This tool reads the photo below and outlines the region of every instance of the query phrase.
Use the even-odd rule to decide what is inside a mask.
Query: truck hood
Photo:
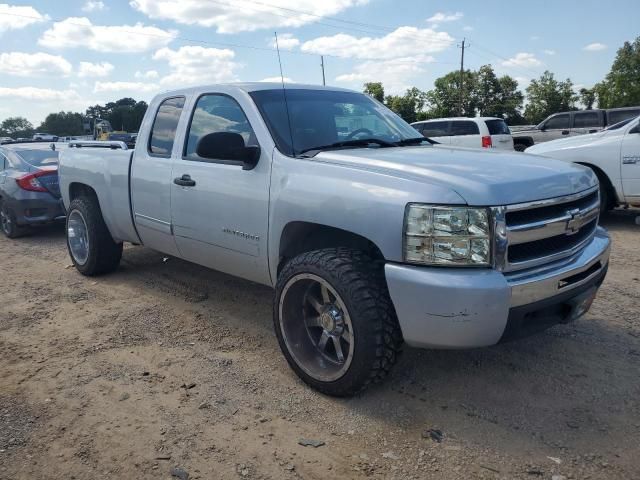
[[[526,149],[526,153],[538,154],[543,155],[548,152],[571,148],[585,147],[594,143],[602,139],[607,138],[624,135],[626,129],[616,129],[618,130],[603,131],[591,134],[586,134],[549,141],[534,145]]]
[[[354,149],[320,152],[314,160],[393,176],[451,189],[463,198],[469,205],[488,206],[514,204],[562,196],[579,192],[597,184],[597,179],[590,169],[565,162],[514,152],[501,152],[439,146],[417,146],[413,147]]]

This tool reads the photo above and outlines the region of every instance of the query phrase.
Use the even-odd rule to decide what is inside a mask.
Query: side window
[[[597,112],[590,111],[592,112],[582,112],[574,114],[574,128],[600,127],[599,113]]]
[[[231,132],[240,134],[243,138],[246,146],[257,145],[257,140],[250,124],[240,105],[233,98],[220,94],[202,95],[197,102],[190,125],[184,154],[185,158],[197,159],[201,158],[196,153],[197,146],[200,139],[207,134],[219,132]]]
[[[171,154],[175,138],[177,127],[185,101],[185,97],[175,97],[164,100],[159,107],[153,125],[151,135],[149,141],[149,153],[155,155],[169,157]]]
[[[611,125],[618,123],[627,119],[635,117],[640,115],[640,110],[620,110],[616,111],[612,111],[608,112],[608,124]]]
[[[476,135],[480,134],[478,126],[475,122],[469,121],[452,121],[451,126],[451,134],[449,135],[456,136],[472,135]]]
[[[423,124],[422,134],[426,137],[437,137],[446,136],[450,135],[448,127],[449,121],[435,121]]]
[[[553,117],[548,120],[545,124],[545,129],[569,129],[569,114],[562,114]]]

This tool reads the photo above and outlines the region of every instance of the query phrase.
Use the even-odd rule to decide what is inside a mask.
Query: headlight
[[[410,263],[436,265],[479,266],[490,266],[491,250],[489,216],[488,209],[484,208],[431,206],[422,204],[408,204],[405,215],[404,254],[405,261]]]

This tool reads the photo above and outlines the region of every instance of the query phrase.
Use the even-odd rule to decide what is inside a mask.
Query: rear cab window
[[[148,150],[149,154],[157,156],[170,157],[174,143],[178,124],[185,102],[185,97],[174,97],[163,100],[159,107],[155,117],[149,141]]]
[[[628,110],[624,110],[614,111],[608,112],[608,122],[611,126],[627,119],[636,117],[640,114],[640,110],[635,110],[632,109]]]
[[[586,112],[580,112],[574,114],[574,122],[573,127],[577,128],[601,127],[600,117],[599,113],[595,111],[588,111]]]
[[[505,121],[500,119],[493,119],[491,120],[486,120],[485,122],[488,129],[490,135],[510,135],[511,132]]]
[[[449,121],[435,121],[425,123],[420,126],[423,136],[428,137],[437,137],[446,136],[450,135],[449,130]]]
[[[450,136],[480,135],[479,127],[475,122],[471,121],[451,121],[451,131]]]

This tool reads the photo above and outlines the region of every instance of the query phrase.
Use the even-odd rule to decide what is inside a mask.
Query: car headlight
[[[488,208],[430,206],[422,204],[409,204],[406,209],[405,216],[404,247],[404,260],[409,263],[435,265],[470,266],[489,266],[491,258],[491,233]]]

